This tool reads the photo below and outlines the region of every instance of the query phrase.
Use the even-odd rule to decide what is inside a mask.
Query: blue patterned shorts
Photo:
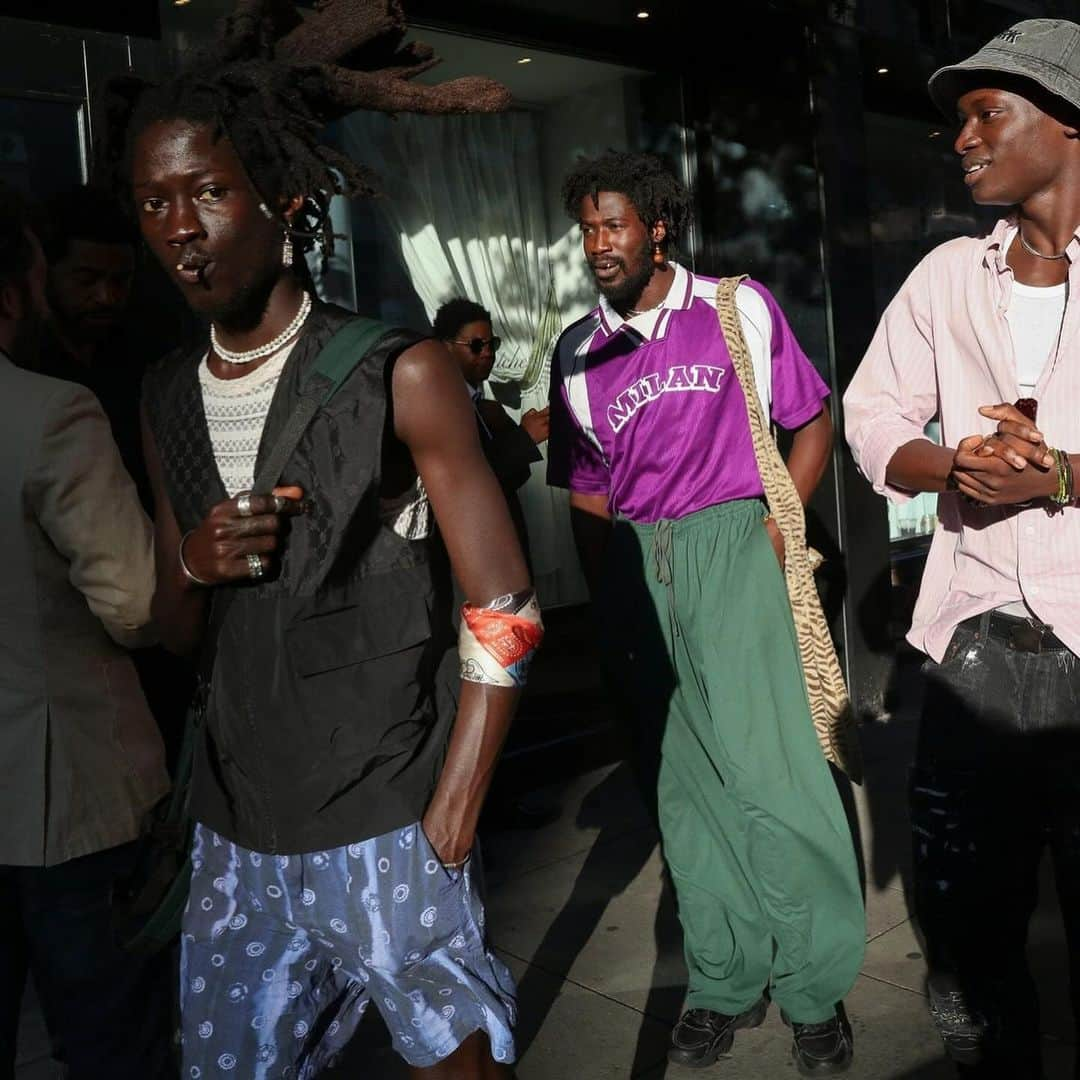
[[[183,925],[180,981],[183,1045],[182,1080],[216,1077],[305,1080],[333,1062],[351,1038],[369,1001],[373,1001],[390,1031],[396,1051],[412,1066],[427,1067],[450,1055],[473,1031],[486,1031],[496,1061],[514,1061],[515,988],[510,973],[485,944],[483,904],[469,863],[462,872],[445,869],[417,823],[366,841],[331,850],[297,855],[267,855],[242,848],[201,825],[195,826],[191,888]]]

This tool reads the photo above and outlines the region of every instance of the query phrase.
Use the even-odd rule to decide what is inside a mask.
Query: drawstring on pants
[[[656,523],[652,544],[652,553],[657,581],[665,586],[667,592],[669,617],[673,635],[677,637],[682,636],[676,609],[675,596],[673,585],[673,561],[672,520],[662,519]]]

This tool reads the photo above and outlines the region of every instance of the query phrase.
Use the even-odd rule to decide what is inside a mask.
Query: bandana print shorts
[[[485,945],[483,906],[470,863],[461,871],[445,869],[417,823],[360,843],[301,855],[267,855],[242,848],[200,824],[195,826],[191,888],[183,925],[180,980],[183,1050],[182,1080],[229,1077],[259,1080],[308,1080],[333,1062],[352,1036],[368,1003],[373,1001],[391,1033],[395,1049],[411,1066],[428,1067],[448,1056],[475,1030],[487,1032],[495,1060],[513,1062],[514,986],[510,973]]]

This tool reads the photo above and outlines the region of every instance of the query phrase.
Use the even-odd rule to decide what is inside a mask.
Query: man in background
[[[40,225],[47,267],[46,290],[51,319],[35,369],[49,376],[77,383],[93,391],[108,419],[125,468],[134,481],[142,504],[149,512],[152,502],[143,454],[139,415],[139,402],[144,368],[166,348],[155,344],[149,326],[138,326],[135,298],[153,293],[152,267],[138,259],[139,238],[136,227],[111,193],[103,188],[80,186],[59,192],[44,204]],[[167,757],[171,768],[181,739],[186,708],[195,687],[190,663],[155,646],[137,650],[132,656],[144,691],[166,743]],[[154,319],[172,326],[170,308],[153,302]]]
[[[490,377],[501,340],[494,334],[490,313],[480,305],[465,298],[455,298],[443,304],[436,313],[433,326],[435,336],[445,343],[461,370],[472,397],[484,453],[504,492],[523,551],[531,567],[526,521],[517,492],[529,480],[532,464],[543,460],[538,445],[548,439],[548,409],[525,411],[518,425],[498,401],[484,398],[483,384]]]
[[[80,185],[50,197],[43,209],[40,231],[47,267],[47,295],[51,316],[50,330],[36,368],[44,374],[84,385],[95,394],[109,420],[125,466],[135,481],[145,506],[148,493],[142,457],[138,405],[142,370],[151,357],[135,357],[128,326],[136,272],[138,234],[110,192]]]
[[[0,918],[5,929],[0,958],[0,1078],[13,1077],[20,1007],[28,972],[32,972],[56,1058],[66,1064],[70,1080],[153,1080],[169,1074],[168,992],[164,969],[123,952],[111,930],[113,892],[131,869],[144,815],[168,790],[162,742],[125,649],[145,643],[154,583],[152,532],[97,401],[86,389],[23,369],[34,367],[47,315],[45,258],[14,193],[0,192],[0,501],[0,561],[0,828]]]

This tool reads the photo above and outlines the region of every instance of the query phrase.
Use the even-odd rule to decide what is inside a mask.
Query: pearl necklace
[[[211,324],[210,334],[213,351],[223,360],[230,364],[243,365],[273,354],[298,333],[312,308],[312,300],[310,295],[305,291],[298,313],[286,328],[274,338],[263,345],[251,350],[236,352],[226,349],[219,343],[214,325]]]
[[[1056,261],[1066,259],[1066,253],[1063,252],[1059,254],[1047,255],[1033,248],[1026,240],[1023,234],[1022,229],[1018,227],[1018,233],[1021,244],[1025,251],[1038,258],[1049,261]]]

